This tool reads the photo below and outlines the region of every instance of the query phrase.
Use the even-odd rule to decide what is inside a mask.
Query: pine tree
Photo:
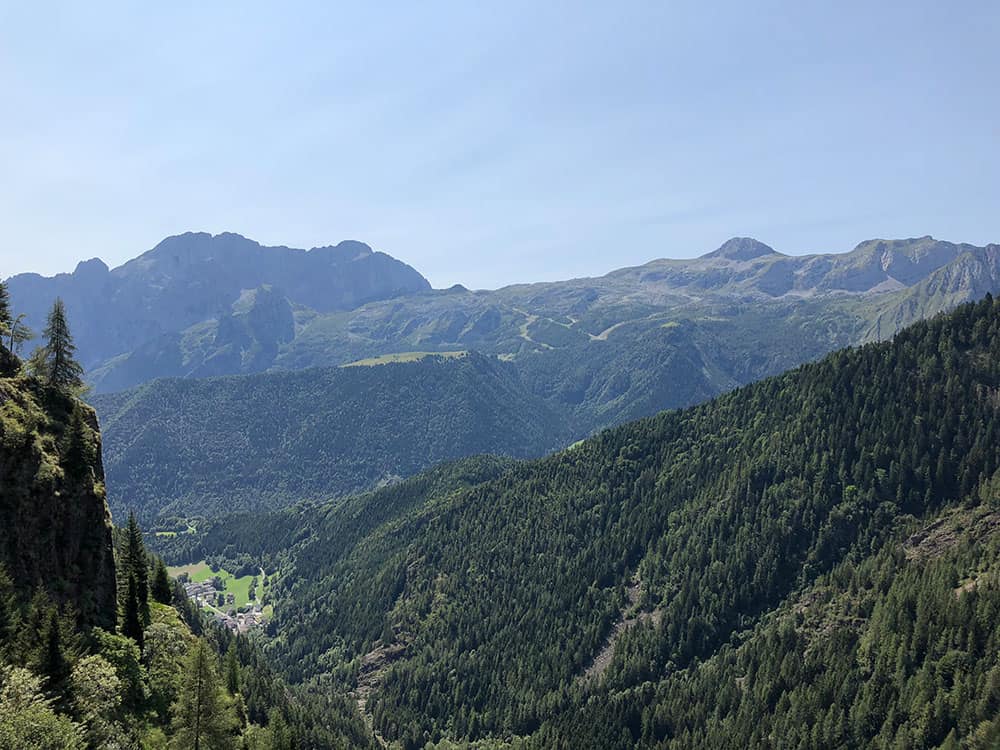
[[[144,644],[144,634],[140,612],[141,608],[138,598],[137,585],[134,575],[129,574],[125,603],[124,620],[122,626],[122,633],[135,641],[141,650]]]
[[[178,698],[172,708],[174,736],[171,741],[171,747],[187,750],[213,750],[232,747],[232,733],[235,723],[229,702],[220,685],[211,652],[203,640],[199,639],[191,650],[185,665],[183,681]]]
[[[47,340],[38,359],[32,358],[35,365],[41,369],[36,375],[44,378],[50,386],[68,390],[78,389],[84,385],[82,377],[83,369],[74,357],[76,347],[69,329],[64,305],[61,298],[57,298],[49,314],[44,334]]]
[[[170,605],[173,598],[172,589],[168,573],[165,565],[162,559],[157,558],[151,590],[154,600],[162,604]]]

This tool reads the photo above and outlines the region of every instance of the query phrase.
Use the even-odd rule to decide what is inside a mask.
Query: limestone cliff
[[[78,401],[21,375],[12,376],[11,368],[0,368],[0,561],[24,593],[42,586],[57,602],[75,607],[83,624],[113,628],[116,618],[116,583],[110,514],[106,503],[99,428],[94,410]]]

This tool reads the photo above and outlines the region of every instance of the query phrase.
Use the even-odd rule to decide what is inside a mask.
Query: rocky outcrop
[[[746,237],[734,237],[724,243],[717,249],[703,256],[705,258],[719,258],[737,261],[749,261],[763,256],[780,255],[771,247],[755,239]]]
[[[54,600],[77,611],[82,624],[114,629],[116,619],[116,580],[110,514],[105,500],[104,473],[101,458],[101,439],[94,410],[80,402],[24,377],[0,378],[0,561],[24,594],[42,587]]]

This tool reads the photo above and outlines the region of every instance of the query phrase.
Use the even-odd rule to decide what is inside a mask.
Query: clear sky
[[[1000,7],[996,0],[879,2],[549,2],[263,3],[243,2],[0,3],[0,273],[71,271],[79,259],[98,256],[113,266],[184,230],[235,231],[267,244],[312,247],[353,237],[415,265],[437,287],[459,282],[475,287],[594,274],[659,257],[689,257],[713,249],[731,235],[751,235],[787,253],[847,250],[865,238],[925,235],[980,244],[1000,241]]]

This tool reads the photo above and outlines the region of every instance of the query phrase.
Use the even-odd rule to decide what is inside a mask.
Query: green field
[[[205,561],[183,566],[176,566],[168,567],[168,573],[175,578],[185,573],[193,582],[201,582],[209,580],[218,575],[223,582],[225,592],[234,594],[236,607],[244,606],[250,602],[249,591],[254,575],[249,575],[240,577],[236,577],[224,569],[212,570]],[[262,585],[258,579],[258,595],[262,595]]]
[[[433,356],[439,356],[445,358],[458,358],[466,355],[468,353],[463,351],[429,352],[416,351],[388,354],[359,360],[342,365],[342,367],[374,366],[392,363],[411,362],[416,361]]]
[[[165,530],[153,531],[153,534],[158,537],[166,537],[164,538],[174,537],[180,534],[194,534],[197,530],[195,526],[188,524],[186,530],[182,531],[170,530]]]

